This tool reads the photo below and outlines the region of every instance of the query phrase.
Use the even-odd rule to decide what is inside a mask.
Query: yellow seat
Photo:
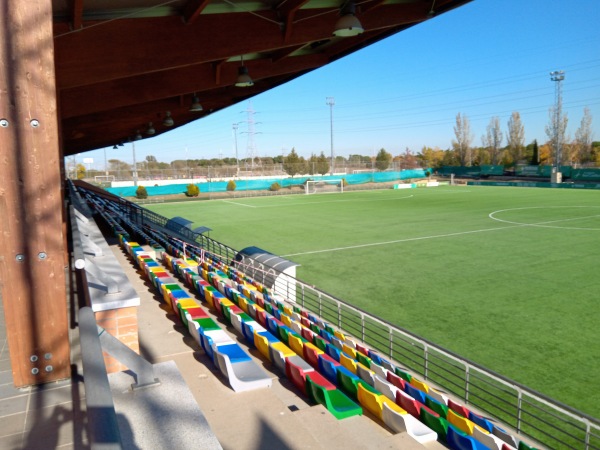
[[[378,419],[383,420],[383,402],[386,397],[381,394],[371,391],[365,388],[362,383],[358,383],[357,397],[359,402],[361,406],[370,412],[378,418]]]
[[[254,333],[254,343],[256,347],[262,355],[266,357],[270,362],[272,360],[271,359],[269,347],[269,343],[267,337],[264,336],[259,334],[257,330],[255,330]]]
[[[460,430],[469,435],[473,435],[473,429],[478,426],[473,422],[467,418],[461,416],[453,411],[454,410],[449,409],[447,413],[447,417],[446,418],[449,423],[453,425]],[[480,426],[481,430],[483,430]]]
[[[196,301],[190,298],[186,298],[178,301],[177,303],[182,309],[186,309],[196,307],[200,306],[196,303]]]
[[[429,392],[429,386],[425,383],[420,381],[413,377],[414,378],[411,378],[410,384],[421,391],[427,393]]]
[[[291,328],[291,321],[292,323],[290,316],[283,314],[280,316],[281,322],[282,322],[287,326]]]
[[[354,374],[357,374],[357,362],[353,359],[345,355],[344,353],[340,353],[340,364]]]
[[[356,359],[356,350],[345,343],[343,343],[342,346],[342,350],[348,355],[354,359]]]
[[[335,336],[343,342],[346,340],[345,336],[341,331],[337,330],[335,331],[334,332],[334,336]]]
[[[303,358],[304,351],[303,350],[303,343],[301,338],[291,333],[288,336],[288,343],[290,348],[299,356]]]
[[[248,313],[248,301],[246,297],[242,296],[238,296],[238,305],[244,312]]]
[[[284,306],[283,310],[283,314],[284,314],[291,317],[291,316],[293,312],[292,308],[288,306]]]

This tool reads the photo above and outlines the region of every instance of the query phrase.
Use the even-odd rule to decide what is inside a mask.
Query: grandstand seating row
[[[164,254],[166,266],[197,292],[199,296],[266,358],[287,375],[298,388],[316,403],[321,403],[338,418],[360,413],[361,408],[352,401],[358,401],[361,406],[396,432],[406,432],[421,443],[437,438],[452,448],[526,449],[530,447],[490,421],[474,413],[445,395],[412,376],[408,371],[396,366],[307,311],[286,304],[281,298],[269,295],[268,289],[204,251],[200,260],[198,250],[188,247],[189,259],[178,240],[149,229],[143,230],[132,224],[125,224],[137,239],[138,235],[150,243],[159,242],[172,256]],[[202,342],[200,326],[191,313],[184,312],[181,317],[197,340],[214,354],[215,340]]]

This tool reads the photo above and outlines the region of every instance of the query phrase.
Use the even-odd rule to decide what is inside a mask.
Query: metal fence
[[[481,366],[412,333],[345,302],[298,279],[286,275],[276,277],[276,283],[272,290],[274,294],[287,299],[295,298],[297,305],[311,311],[341,330],[359,339],[367,345],[396,362],[398,366],[435,385],[440,386],[440,390],[457,397],[520,434],[528,436],[549,448],[595,449],[600,450],[600,420],[594,418]],[[206,236],[184,228],[178,232],[227,264],[234,263],[238,251]],[[166,227],[168,219],[122,199],[122,205],[128,212],[130,219],[139,225],[152,224]],[[256,281],[264,281],[258,276]]]

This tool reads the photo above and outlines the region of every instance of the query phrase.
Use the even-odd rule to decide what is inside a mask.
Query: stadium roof
[[[364,29],[364,33],[351,37],[339,37],[332,34],[337,21],[348,0],[85,0],[52,0],[56,80],[63,151],[65,156],[135,140],[136,136],[149,137],[148,129],[152,127],[157,135],[196,120],[282,84],[371,44],[466,3],[471,0],[368,0],[356,2],[355,12]],[[242,61],[254,83],[251,87],[234,87]],[[202,106],[202,111],[189,111],[195,96]],[[168,114],[173,118],[173,126],[163,125]]]
[[[241,250],[236,257],[236,261],[240,261],[244,258],[249,258],[257,262],[270,269],[274,269],[280,272],[283,272],[290,267],[299,266],[299,264],[273,254],[267,251],[254,246],[250,246]]]

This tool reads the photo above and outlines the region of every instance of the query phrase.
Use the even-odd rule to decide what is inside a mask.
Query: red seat
[[[390,371],[388,371],[386,375],[386,379],[395,386],[404,391],[405,389],[405,380]]]
[[[305,360],[314,368],[318,371],[318,360],[319,354],[324,353],[313,345],[309,345],[305,344],[303,347],[303,355]]]
[[[298,356],[290,356],[286,358],[286,375],[294,384],[297,387],[305,394],[303,395],[308,395],[306,388],[306,374],[308,373],[312,374],[316,371],[311,367]]]
[[[302,337],[303,337],[312,343],[314,340],[314,332],[308,328],[302,327],[301,331]]]
[[[420,416],[421,408],[425,410],[435,417],[440,417],[437,413],[418,401],[401,391],[396,391],[396,403],[410,414],[416,418],[420,420]]]
[[[466,418],[470,417],[469,416],[469,411],[467,408],[460,404],[453,401],[453,400],[449,398],[448,401],[448,407],[453,411],[458,414]]]

